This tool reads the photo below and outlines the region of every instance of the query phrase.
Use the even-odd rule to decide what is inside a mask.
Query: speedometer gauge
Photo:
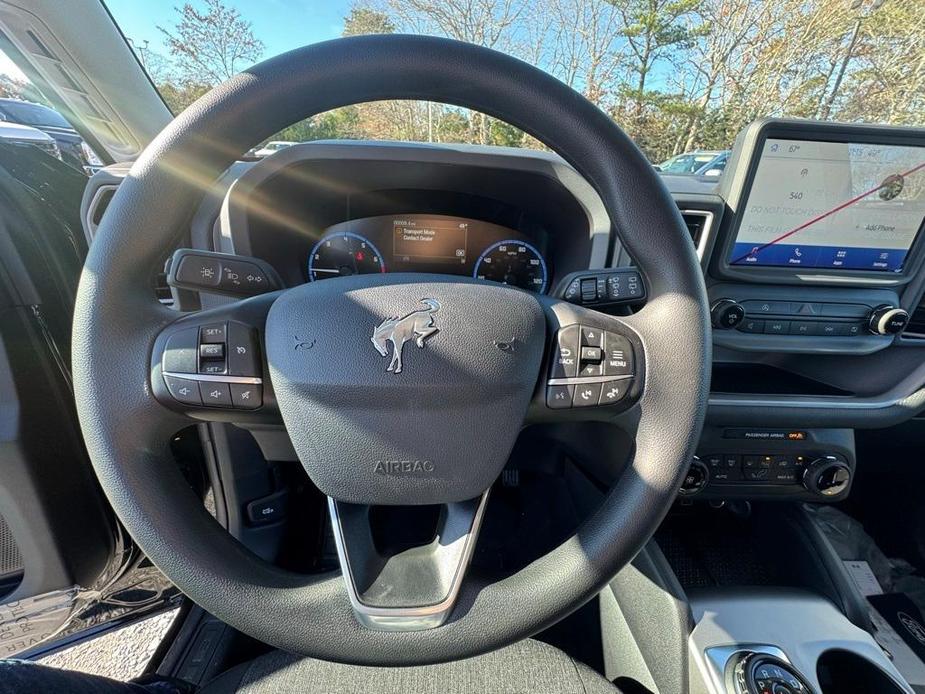
[[[334,277],[385,272],[385,266],[382,256],[373,243],[363,236],[350,232],[336,232],[320,239],[311,250],[308,262],[308,277],[312,281]]]
[[[475,264],[473,276],[479,278],[519,287],[541,293],[545,292],[548,280],[546,263],[539,251],[529,243],[513,240],[503,240],[490,245],[480,256]]]

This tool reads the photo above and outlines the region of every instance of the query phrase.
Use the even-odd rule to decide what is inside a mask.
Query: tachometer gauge
[[[382,256],[374,244],[363,236],[350,232],[336,232],[323,237],[312,248],[308,262],[308,277],[312,281],[334,277],[385,272],[385,266]]]
[[[541,293],[545,292],[548,280],[546,263],[539,251],[529,243],[513,240],[503,240],[490,245],[480,256],[475,264],[473,276],[479,278],[519,287]]]

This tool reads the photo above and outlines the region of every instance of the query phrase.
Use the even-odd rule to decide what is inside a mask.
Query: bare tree
[[[180,16],[172,28],[157,27],[163,33],[168,51],[174,59],[181,79],[191,83],[214,85],[229,78],[258,60],[264,52],[264,44],[254,36],[251,23],[245,20],[237,10],[227,6],[220,0],[202,0],[202,10],[189,1],[177,10]]]

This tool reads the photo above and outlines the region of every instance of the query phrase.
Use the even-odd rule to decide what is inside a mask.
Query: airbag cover
[[[428,504],[452,502],[476,497],[491,485],[503,468],[519,431],[537,381],[546,340],[545,318],[539,296],[521,290],[466,278],[395,274],[355,276],[314,282],[289,290],[273,304],[266,325],[267,352],[271,378],[285,425],[306,472],[322,492],[341,501],[369,504]]]

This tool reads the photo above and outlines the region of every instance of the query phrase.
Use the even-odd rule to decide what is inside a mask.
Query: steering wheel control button
[[[230,383],[231,398],[233,406],[238,409],[256,409],[262,406],[262,386],[257,384],[246,384]]]
[[[602,349],[598,346],[581,346],[580,358],[582,362],[600,363],[603,359]]]
[[[225,383],[200,381],[199,383],[201,400],[203,405],[215,407],[232,407],[232,400],[229,385]]]
[[[602,383],[586,383],[584,384],[576,384],[572,403],[574,407],[586,407],[597,406],[600,401],[602,387]]]
[[[200,345],[199,350],[199,354],[202,359],[223,359],[225,356],[225,345],[221,343],[209,343]]]
[[[200,364],[199,373],[207,375],[222,375],[226,373],[226,363],[224,359],[218,360],[211,360],[201,359]]]
[[[618,380],[603,382],[599,403],[602,407],[618,403],[626,394],[631,383],[630,379]]]
[[[644,295],[643,285],[639,274],[635,272],[627,272],[625,273],[613,274],[607,277],[607,299],[614,301],[620,301],[636,299],[641,299]]]
[[[608,376],[621,376],[634,375],[634,365],[632,348],[628,340],[622,336],[607,331],[605,337],[603,375]]]
[[[177,401],[183,404],[197,406],[202,405],[198,383],[197,381],[169,375],[165,375],[164,378],[167,388],[171,396]]]
[[[603,347],[603,331],[593,327],[581,327],[581,344],[582,348],[587,347]]]
[[[227,353],[229,375],[237,376],[258,377],[261,373],[256,337],[252,329],[240,323],[230,322],[228,326]]]
[[[578,374],[580,330],[579,325],[572,325],[560,329],[557,334],[557,342],[550,375],[551,378],[575,378]]]
[[[193,285],[205,288],[212,287],[218,287],[221,282],[222,274],[222,264],[217,258],[203,255],[185,255],[180,261],[176,274],[176,281],[188,285]]]
[[[162,367],[164,372],[175,373],[197,373],[197,329],[193,327],[177,331],[168,337],[166,342],[162,359]]]
[[[547,387],[546,396],[546,405],[551,409],[564,409],[571,408],[575,387],[574,385],[556,385]]]
[[[226,325],[223,323],[216,323],[201,326],[199,335],[200,339],[200,344],[219,343],[224,343],[226,340]]]

